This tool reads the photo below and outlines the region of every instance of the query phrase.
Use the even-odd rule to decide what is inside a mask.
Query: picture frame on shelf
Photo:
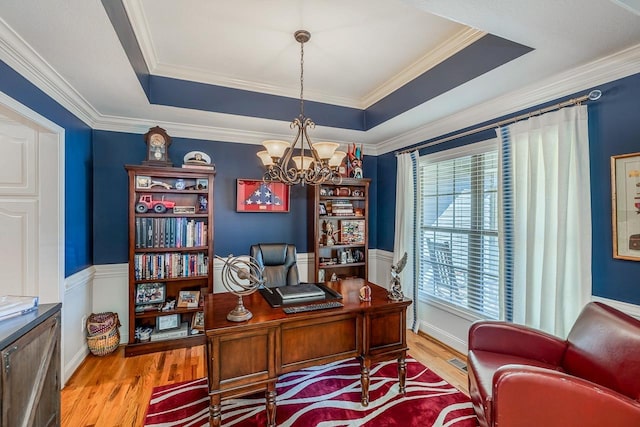
[[[151,177],[147,176],[136,175],[135,180],[136,189],[147,189],[151,188],[152,182],[152,181]]]
[[[156,319],[156,329],[159,331],[177,328],[181,325],[180,318],[180,314],[171,314],[164,316],[158,316]]]
[[[196,182],[195,186],[197,190],[204,190],[208,189],[208,179],[204,178],[200,178],[196,180]]]
[[[144,305],[159,304],[164,303],[166,296],[166,284],[162,282],[156,282],[152,283],[140,283],[136,285],[136,294],[135,305]]]
[[[191,328],[199,331],[203,331],[204,329],[204,312],[202,311],[197,311],[193,316],[193,318]]]
[[[236,212],[277,212],[282,213],[289,212],[290,198],[290,189],[288,185],[280,182],[265,182],[261,180],[237,179],[237,189]]]
[[[613,250],[613,258],[635,261],[640,261],[640,153],[631,153],[611,157],[612,230]]]
[[[325,203],[319,203],[319,215],[327,215],[327,209]]]
[[[199,306],[200,298],[200,291],[184,290],[179,292],[177,306],[179,308],[196,308]]]

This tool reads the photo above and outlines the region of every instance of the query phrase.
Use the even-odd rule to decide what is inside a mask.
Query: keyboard
[[[328,302],[313,304],[294,306],[288,307],[284,307],[283,310],[286,314],[292,314],[311,311],[321,310],[335,308],[343,307],[343,303],[336,301],[328,301]]]

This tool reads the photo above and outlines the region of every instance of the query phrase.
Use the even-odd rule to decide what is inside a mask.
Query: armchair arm
[[[542,368],[519,365],[507,365],[496,370],[493,382],[493,410],[495,426],[504,427],[547,427],[564,426],[599,427],[621,427],[640,425],[640,403],[628,397],[594,383],[556,371]]]
[[[473,324],[469,330],[468,339],[469,350],[478,350],[506,354],[535,360],[554,365],[559,365],[566,349],[566,342],[550,334],[521,325],[497,321],[478,321]]]

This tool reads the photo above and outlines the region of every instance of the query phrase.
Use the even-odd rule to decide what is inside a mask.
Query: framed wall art
[[[612,213],[613,258],[640,261],[640,153],[611,156]]]
[[[283,183],[275,182],[266,182],[259,180],[237,179],[237,212],[289,212],[290,192],[289,186]]]

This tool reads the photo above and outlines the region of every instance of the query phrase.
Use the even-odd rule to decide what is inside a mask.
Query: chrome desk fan
[[[226,259],[216,255],[219,260],[224,261],[224,265],[222,269],[222,283],[227,290],[238,297],[238,302],[235,308],[227,314],[227,320],[235,322],[240,322],[248,320],[252,318],[252,313],[244,307],[242,296],[250,295],[262,286],[264,282],[262,275],[263,270],[254,258],[249,256],[239,256],[235,257],[230,254]]]

